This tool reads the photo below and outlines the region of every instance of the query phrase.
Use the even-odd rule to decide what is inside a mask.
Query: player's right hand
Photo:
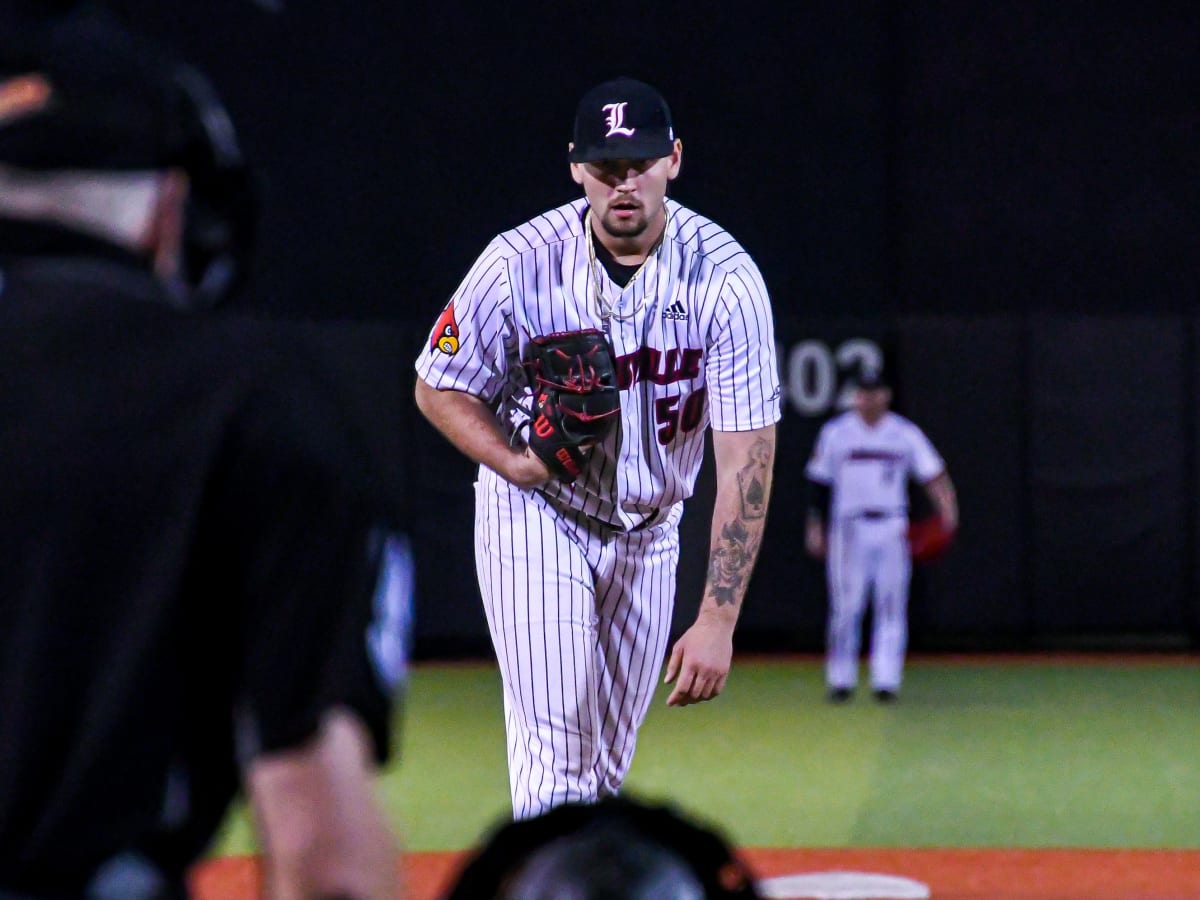
[[[697,620],[677,641],[667,662],[664,684],[676,683],[667,700],[667,706],[685,706],[715,699],[724,688],[732,662],[732,624],[706,616],[702,613]]]
[[[530,489],[540,487],[552,480],[553,476],[546,464],[527,447],[523,453],[512,453],[505,471],[499,473],[507,480],[519,488]]]

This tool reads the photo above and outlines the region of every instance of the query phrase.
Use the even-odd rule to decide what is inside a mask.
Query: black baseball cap
[[[862,370],[856,382],[856,387],[864,390],[879,389],[889,387],[888,381],[881,368],[867,367]]]
[[[132,170],[187,166],[197,136],[198,116],[191,111],[176,76],[174,64],[147,41],[124,29],[121,22],[101,6],[81,5],[78,9],[52,10],[41,16],[17,17],[15,34],[0,42],[0,162],[27,169]]]
[[[655,159],[669,155],[673,151],[675,136],[670,110],[663,96],[652,86],[629,77],[620,77],[600,84],[588,91],[579,102],[574,123],[573,148],[568,154],[570,162],[579,163],[616,159]]]

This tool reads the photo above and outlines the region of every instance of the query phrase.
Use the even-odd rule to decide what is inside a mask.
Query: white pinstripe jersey
[[[894,412],[887,411],[874,426],[869,426],[857,411],[850,410],[826,422],[821,428],[811,457],[806,466],[806,477],[832,487],[831,518],[836,519],[870,510],[903,513],[907,511],[907,481],[910,476],[925,484],[944,470],[944,462],[922,430],[910,420]]]
[[[583,219],[588,206],[582,197],[497,236],[475,262],[440,317],[416,365],[419,376],[435,388],[460,390],[481,398],[495,409],[517,445],[526,417],[517,404],[531,405],[531,396],[520,361],[529,338],[556,332],[590,328],[606,329],[618,361],[622,426],[595,448],[589,464],[572,485],[552,482],[543,491],[563,504],[624,529],[638,526],[649,516],[690,496],[702,462],[705,429],[744,431],[769,426],[781,417],[781,395],[770,301],[758,268],[747,252],[718,224],[668,199],[669,218],[660,247],[623,291],[598,263],[596,267],[606,297],[619,299],[616,316],[606,323],[595,300]]]

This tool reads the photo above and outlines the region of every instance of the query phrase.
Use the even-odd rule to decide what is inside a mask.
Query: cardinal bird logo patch
[[[439,350],[448,355],[454,355],[460,348],[459,331],[454,312],[453,304],[451,302],[444,310],[435,325],[431,339],[430,346],[431,351]]]

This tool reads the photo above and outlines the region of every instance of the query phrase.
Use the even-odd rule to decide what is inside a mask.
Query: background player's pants
[[[562,511],[537,494],[517,489],[484,467],[476,488],[475,558],[484,607],[503,682],[510,779],[514,816],[525,819],[566,802],[590,802],[617,792],[631,764],[637,734],[659,682],[670,633],[679,550],[678,525],[683,505],[677,505],[660,524],[632,533],[619,533],[582,514]]]
[[[868,593],[872,596],[873,625],[870,652],[870,677],[872,689],[897,691],[900,687],[907,640],[907,607],[911,562],[905,533],[908,520],[901,515],[879,519],[853,517],[836,520],[829,534],[827,563],[829,614],[827,635],[826,682],[832,688],[853,688],[857,685],[862,620]]]

